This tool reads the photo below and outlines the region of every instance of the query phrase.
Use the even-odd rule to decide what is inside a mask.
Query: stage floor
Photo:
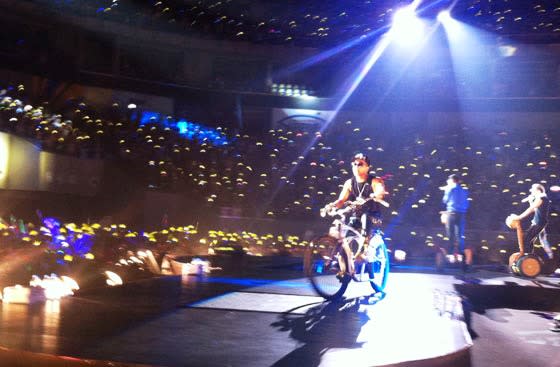
[[[552,292],[547,297],[559,294],[558,278],[540,278],[536,281],[512,277],[504,273],[480,272],[465,276],[460,273],[441,275],[408,271],[391,273],[385,298],[371,305],[363,298],[371,292],[367,283],[351,283],[343,302],[327,303],[315,295],[307,280],[295,273],[275,270],[234,276],[217,273],[207,277],[188,276],[182,279],[180,293],[151,296],[129,292],[115,296],[108,293],[75,296],[61,301],[32,306],[3,304],[0,310],[0,346],[11,349],[91,359],[165,366],[334,366],[350,364],[360,366],[401,365],[454,366],[471,365],[472,340],[462,316],[461,294],[467,294],[478,303],[472,307],[494,308],[507,307],[509,304],[492,304],[492,294],[527,291],[537,294]],[[542,310],[557,311],[559,297],[545,305],[536,299]],[[519,338],[532,338],[529,333]]]

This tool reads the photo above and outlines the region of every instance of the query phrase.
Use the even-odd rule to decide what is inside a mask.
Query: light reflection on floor
[[[32,304],[33,305],[5,303],[1,303],[0,321],[3,333],[9,332],[9,338],[3,341],[3,345],[9,346],[11,345],[15,346],[19,349],[34,350],[40,350],[45,353],[54,354],[58,353],[58,344],[60,321],[60,300],[49,300],[44,303]]]

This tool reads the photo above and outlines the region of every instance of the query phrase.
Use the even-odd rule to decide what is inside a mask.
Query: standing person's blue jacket
[[[443,199],[443,203],[446,205],[446,209],[448,212],[465,213],[467,212],[469,206],[468,195],[468,191],[458,184],[454,184],[448,186],[445,191]]]

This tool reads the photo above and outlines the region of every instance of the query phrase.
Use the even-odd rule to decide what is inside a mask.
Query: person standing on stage
[[[446,217],[445,224],[446,232],[449,243],[446,253],[455,254],[459,253],[463,255],[463,269],[466,273],[472,271],[472,262],[473,260],[472,249],[465,247],[464,235],[466,218],[466,214],[469,207],[468,195],[468,191],[460,185],[459,175],[453,174],[447,178],[447,185],[441,188],[444,192],[442,203],[446,206],[446,211],[442,214]]]

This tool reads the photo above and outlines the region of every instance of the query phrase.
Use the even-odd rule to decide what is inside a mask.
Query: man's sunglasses
[[[356,161],[352,162],[352,165],[355,166],[361,167],[367,165],[363,162],[357,162]]]

